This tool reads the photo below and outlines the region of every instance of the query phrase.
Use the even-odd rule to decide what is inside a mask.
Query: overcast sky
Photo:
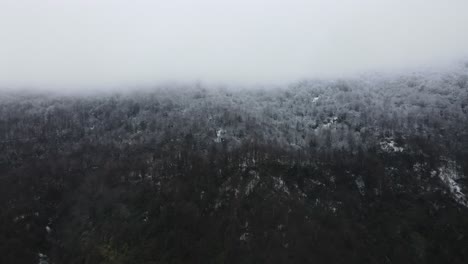
[[[167,80],[188,81],[262,83],[291,81],[306,77],[327,77],[366,71],[384,71],[446,62],[468,56],[468,0],[232,0],[147,0],[0,0],[0,86],[75,87],[149,84]]]

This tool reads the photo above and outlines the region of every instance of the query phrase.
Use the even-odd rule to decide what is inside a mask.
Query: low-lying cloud
[[[63,1],[55,0],[32,1],[2,0],[0,6],[0,87],[89,87],[133,85],[146,85],[163,81],[200,81],[230,83],[258,83],[287,82],[302,78],[346,75],[363,71],[384,71],[433,64],[442,64],[468,55],[468,1],[460,0],[439,1],[435,0],[348,0],[303,0],[242,0],[230,1],[208,0],[188,1],[100,0]]]

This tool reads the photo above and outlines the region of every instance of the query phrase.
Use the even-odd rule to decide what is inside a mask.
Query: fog
[[[50,87],[65,89],[77,88],[148,85],[164,81],[198,81],[220,83],[262,84],[288,82],[303,78],[341,76],[370,71],[392,71],[431,65],[444,65],[468,56],[468,0],[354,0],[303,0],[241,0],[231,1],[209,0],[188,1],[99,0],[62,1],[44,0],[0,0],[0,87]]]

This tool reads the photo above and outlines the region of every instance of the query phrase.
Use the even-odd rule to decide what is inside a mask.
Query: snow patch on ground
[[[241,241],[247,241],[249,239],[250,235],[248,232],[246,232],[242,234],[239,239]]]
[[[327,123],[326,123],[321,127],[328,128],[332,125],[337,123],[338,119],[338,117],[334,116],[336,117],[329,118]]]
[[[253,171],[251,171],[250,174],[253,174],[253,177],[251,181],[246,185],[245,190],[245,195],[249,195],[253,190],[259,182],[260,180],[260,178],[257,172]]]
[[[146,210],[143,214],[143,222],[148,222],[149,218],[149,212],[147,211]]]
[[[216,139],[214,141],[217,143],[221,143],[223,140],[224,136],[226,132],[224,129],[218,129],[216,133]]]
[[[13,220],[15,223],[24,219],[25,219],[26,216],[24,215],[18,215],[20,216],[16,216]]]
[[[392,139],[394,138],[387,138],[380,142],[380,144],[381,150],[388,153],[397,152],[403,152],[405,148],[397,146],[397,143]]]
[[[218,200],[218,202],[217,200],[214,206],[214,209],[217,210],[220,208],[221,208],[222,204],[222,202]]]
[[[284,181],[284,180],[279,177],[274,177],[274,186],[275,190],[284,192],[285,193],[289,195],[290,193],[290,192]]]
[[[39,260],[38,264],[49,264],[49,260],[48,256],[42,253],[38,253]]]
[[[455,162],[449,162],[447,165],[443,166],[438,169],[438,175],[441,180],[444,184],[449,190],[454,200],[461,205],[468,207],[468,202],[466,197],[457,181],[455,181],[462,177],[457,172],[457,170]]]
[[[319,181],[314,179],[310,179],[309,181],[313,184],[319,186],[325,186],[325,184]]]

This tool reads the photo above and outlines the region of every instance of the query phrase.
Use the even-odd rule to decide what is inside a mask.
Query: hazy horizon
[[[468,2],[459,0],[443,1],[373,1],[369,0],[351,1],[268,1],[264,0],[248,1],[141,1],[51,1],[19,1],[1,0],[0,5],[0,87],[83,88],[142,85],[171,81],[184,82],[198,81],[212,83],[262,84],[288,82],[306,78],[338,77],[372,71],[388,72],[421,67],[437,67],[451,64],[468,56]]]

